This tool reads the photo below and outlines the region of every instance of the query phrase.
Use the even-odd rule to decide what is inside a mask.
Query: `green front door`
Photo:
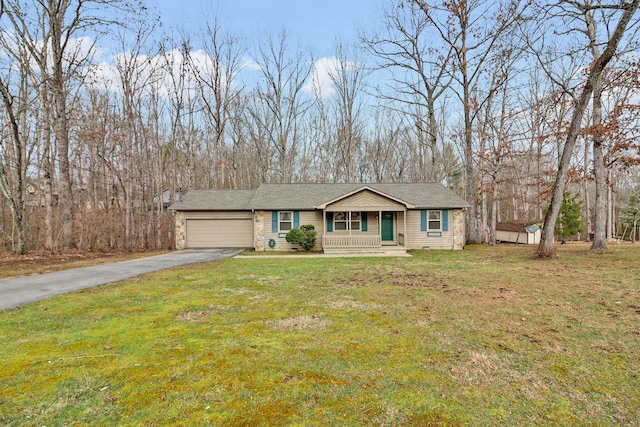
[[[393,216],[392,212],[382,212],[381,229],[381,233],[382,241],[394,241]]]

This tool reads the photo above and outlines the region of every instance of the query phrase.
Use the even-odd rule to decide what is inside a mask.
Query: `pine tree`
[[[581,217],[582,208],[582,204],[578,197],[578,194],[573,194],[566,189],[563,194],[563,199],[558,218],[555,230],[556,235],[558,235],[563,243],[569,237],[580,233],[584,226],[584,223]]]

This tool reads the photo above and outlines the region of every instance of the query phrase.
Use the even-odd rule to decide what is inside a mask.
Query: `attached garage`
[[[234,217],[204,218],[186,218],[186,248],[251,248],[254,246],[253,235],[253,217],[243,213],[245,217],[238,218],[238,214]]]

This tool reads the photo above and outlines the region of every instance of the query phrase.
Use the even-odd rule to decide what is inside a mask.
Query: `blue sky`
[[[297,42],[303,47],[312,47],[319,56],[332,56],[336,38],[342,37],[347,43],[356,39],[358,27],[370,27],[381,15],[380,8],[384,0],[200,0],[157,0],[155,3],[164,24],[171,28],[184,28],[188,32],[201,26],[208,17],[217,16],[223,28],[252,41],[257,40],[260,34],[266,30],[277,32],[284,27],[288,31],[291,42]]]

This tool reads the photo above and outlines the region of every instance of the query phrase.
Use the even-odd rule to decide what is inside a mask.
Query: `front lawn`
[[[231,259],[173,269],[0,312],[0,424],[11,426],[133,425],[236,426],[341,426],[640,425],[640,246],[614,246],[608,253],[589,254],[583,245],[560,247],[558,261],[532,261],[533,247],[470,247],[461,252],[417,251],[409,258],[271,258]]]

